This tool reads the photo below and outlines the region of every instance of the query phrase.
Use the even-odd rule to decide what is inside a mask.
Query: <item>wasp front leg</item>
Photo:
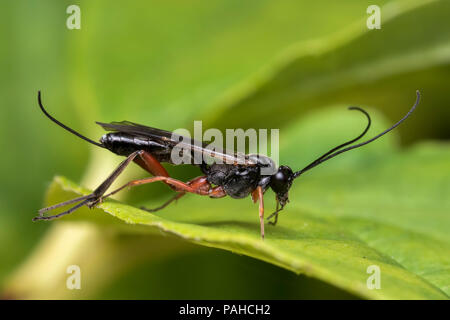
[[[279,202],[277,198],[276,201],[276,209],[274,213],[275,214],[273,214],[267,219],[270,220],[271,217],[274,216],[274,220],[272,221],[270,221],[268,223],[274,226],[276,226],[278,219],[278,212],[280,211],[279,208]]]

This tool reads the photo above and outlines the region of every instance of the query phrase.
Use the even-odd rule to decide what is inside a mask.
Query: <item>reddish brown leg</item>
[[[210,197],[213,198],[221,198],[226,196],[227,195],[225,191],[222,186],[217,186],[213,188],[212,188],[209,194]]]
[[[264,241],[264,208],[263,193],[262,188],[263,187],[259,186],[252,192],[252,198],[255,203],[258,199],[259,201],[259,214],[260,222],[261,236]]]
[[[218,187],[212,188],[208,181],[206,177],[202,176],[194,179],[187,183],[168,177],[163,177],[159,176],[143,179],[135,180],[131,181],[117,189],[102,197],[102,199],[106,198],[122,190],[127,187],[131,187],[139,185],[151,183],[159,181],[163,182],[176,188],[178,192],[190,193],[194,193],[199,195],[210,196],[215,198],[222,197],[226,195],[222,188]]]
[[[221,186],[219,186],[212,188],[208,182],[204,177],[199,177],[187,182],[187,184],[197,190],[201,189],[207,191],[209,191],[208,195],[212,198],[219,198],[227,196],[225,192]],[[154,209],[150,209],[143,207],[140,208],[151,213],[161,210],[173,202],[179,199],[187,193],[180,190],[176,195],[167,201],[162,205]]]
[[[32,220],[48,220],[60,217],[71,213],[77,209],[85,205],[92,207],[100,202],[105,198],[121,190],[127,186],[131,186],[158,181],[162,181],[181,194],[178,198],[188,192],[204,195],[211,195],[211,197],[222,197],[226,195],[224,191],[220,187],[212,188],[205,177],[200,177],[193,180],[188,184],[169,177],[167,172],[157,160],[150,154],[142,150],[131,153],[112,173],[108,178],[89,195],[80,197],[39,210],[39,216]],[[143,167],[143,168],[151,173],[165,175],[151,178],[133,181],[112,192],[105,196],[104,193],[129,164],[133,160]],[[77,202],[81,202],[68,210],[59,214],[51,216],[42,216],[45,212],[70,204]]]
[[[91,207],[100,201],[101,197],[111,185],[115,180],[123,171],[129,164],[132,161],[145,151],[136,151],[131,154],[123,161],[119,165],[110,175],[107,179],[96,188],[90,195],[84,196],[67,201],[48,207],[39,210],[39,216],[34,218],[33,217],[33,221],[40,220],[49,220],[57,218],[71,213],[81,207],[85,205]],[[70,204],[76,203],[77,202],[81,202],[76,205],[68,210],[58,214],[50,216],[43,216],[44,213],[51,210]]]
[[[144,152],[144,153],[140,155],[140,157],[135,159],[135,162],[141,166],[142,168],[150,173],[155,176],[162,176],[169,177],[169,175],[167,171],[157,159],[152,155],[150,153]]]
[[[153,175],[153,176],[157,176],[170,177],[169,173],[167,171],[162,165],[154,156],[149,153],[145,152],[138,158],[134,159],[134,163],[135,162],[142,168]],[[174,186],[170,185],[167,185],[170,187],[174,190],[176,191]]]
[[[149,153],[144,153],[138,158],[134,160],[139,166],[150,173],[155,176],[159,176],[170,177],[170,176],[166,169],[162,165],[154,156]],[[140,208],[144,210],[150,212],[156,212],[163,209],[173,202],[176,201],[186,194],[183,192],[178,192],[176,195],[157,208],[151,209],[144,207]],[[169,184],[166,184],[175,191],[177,191],[175,187]]]
[[[157,160],[150,154],[142,150],[131,153],[124,161],[123,160],[104,182],[99,185],[90,195],[84,196],[64,202],[39,210],[39,216],[34,218],[33,220],[48,220],[57,218],[71,213],[77,209],[85,205],[92,207],[96,205],[103,197],[103,195],[116,179],[133,160],[142,166],[146,170],[153,174],[164,175],[168,176],[167,172]],[[50,216],[42,216],[46,212],[70,204],[76,203],[77,202],[81,202],[68,210],[58,214]]]
[[[165,202],[165,203],[158,207],[153,209],[142,206],[141,209],[149,212],[152,213],[156,212],[163,209],[173,202],[176,201],[186,194],[187,193],[181,192],[177,192],[177,194]]]
[[[202,176],[195,178],[186,183],[189,186],[193,189],[195,193],[203,195],[208,195],[211,189],[211,186],[206,177],[207,176]]]

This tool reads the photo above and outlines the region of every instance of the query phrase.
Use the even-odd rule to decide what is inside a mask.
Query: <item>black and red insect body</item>
[[[363,132],[357,137],[332,149],[315,160],[301,170],[294,172],[290,167],[282,165],[276,168],[274,163],[270,158],[260,155],[242,155],[235,153],[212,151],[190,139],[178,136],[170,132],[130,122],[97,123],[109,132],[102,136],[98,143],[82,135],[58,121],[49,114],[42,105],[40,91],[38,95],[38,102],[41,109],[48,118],[63,128],[94,145],[107,149],[114,153],[127,158],[90,194],[39,210],[39,215],[32,220],[49,220],[66,215],[85,205],[91,208],[106,198],[125,188],[160,181],[166,184],[176,192],[175,196],[158,208],[145,210],[152,212],[159,210],[188,193],[192,193],[213,198],[221,198],[227,196],[239,199],[251,195],[254,202],[259,202],[259,212],[261,235],[264,239],[264,208],[263,195],[268,189],[272,189],[276,195],[277,209],[267,219],[275,218],[268,222],[275,225],[280,211],[284,208],[289,200],[288,195],[294,180],[310,169],[340,154],[360,147],[372,142],[392,130],[405,120],[414,111],[420,100],[420,94],[418,90],[415,104],[403,118],[391,127],[367,141],[349,146],[364,136],[370,127],[371,121],[369,114],[359,107],[350,107],[349,109],[361,111],[367,118],[369,122]],[[180,145],[180,141],[191,152],[190,156],[200,155],[221,161],[196,164],[204,175],[185,182],[170,177],[167,171],[160,163],[172,163],[171,154],[174,148]],[[105,193],[115,180],[132,161],[154,176],[148,178],[131,181],[110,193]],[[67,205],[78,203],[68,210],[58,214],[44,217],[45,212]],[[271,169],[272,173],[268,175],[262,174],[262,169]]]

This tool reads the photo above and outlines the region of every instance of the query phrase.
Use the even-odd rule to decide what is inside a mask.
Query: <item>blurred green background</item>
[[[121,159],[93,147],[58,128],[39,112],[36,100],[37,91],[42,90],[44,104],[55,117],[90,137],[100,137],[102,131],[93,121],[129,120],[169,130],[192,126],[192,120],[202,119],[211,127],[282,127],[305,112],[334,103],[372,105],[394,121],[410,107],[416,89],[422,89],[424,104],[419,116],[399,132],[404,144],[412,144],[422,139],[449,139],[449,76],[450,44],[447,31],[450,11],[445,1],[364,1],[360,0],[274,1],[263,0],[189,1],[129,1],[125,3],[102,0],[88,1],[20,0],[1,2],[0,7],[0,98],[0,137],[3,153],[0,166],[2,181],[0,199],[0,286],[6,284],[52,226],[52,223],[32,223],[31,219],[42,206],[45,192],[54,175],[61,174],[91,189]],[[155,249],[114,274],[94,290],[67,294],[66,298],[356,298],[348,293],[323,282],[294,274],[263,262],[223,251],[191,245],[171,237],[157,237],[146,240]],[[385,19],[410,6],[414,14],[387,31],[383,29],[384,15],[382,10],[382,30],[366,31],[368,4],[377,4],[388,12]],[[157,199],[164,189],[154,186],[132,191],[127,201],[139,203],[149,199]],[[81,30],[66,29],[66,7],[75,3],[81,7]],[[174,175],[182,179],[192,176],[193,171],[185,168],[170,168]],[[357,46],[352,46],[346,35],[367,33]],[[440,16],[434,17],[427,13],[434,6],[441,7]],[[423,34],[422,18],[427,20],[427,32],[434,29],[433,33]],[[142,243],[140,236],[124,236],[127,240]],[[143,174],[136,168],[127,177]],[[414,29],[401,28],[408,22]],[[341,47],[347,40],[351,45]],[[424,8],[413,8],[422,3]],[[429,42],[418,42],[425,37]]]

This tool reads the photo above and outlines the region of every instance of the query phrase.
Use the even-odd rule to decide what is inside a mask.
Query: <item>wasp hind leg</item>
[[[83,206],[86,205],[91,208],[97,204],[102,201],[102,196],[111,185],[124,170],[137,156],[141,155],[145,151],[136,151],[131,154],[123,161],[119,165],[110,175],[107,179],[96,188],[91,194],[60,203],[55,205],[44,208],[39,210],[39,216],[32,219],[33,221],[42,220],[52,220],[71,213]],[[49,216],[44,216],[44,213],[63,206],[75,203],[77,202],[81,202],[76,205],[68,210],[61,213]]]
[[[165,202],[165,203],[158,207],[151,209],[144,206],[140,207],[140,209],[141,209],[148,212],[153,213],[163,209],[173,202],[175,202],[187,193],[181,192],[179,192],[174,196]]]

